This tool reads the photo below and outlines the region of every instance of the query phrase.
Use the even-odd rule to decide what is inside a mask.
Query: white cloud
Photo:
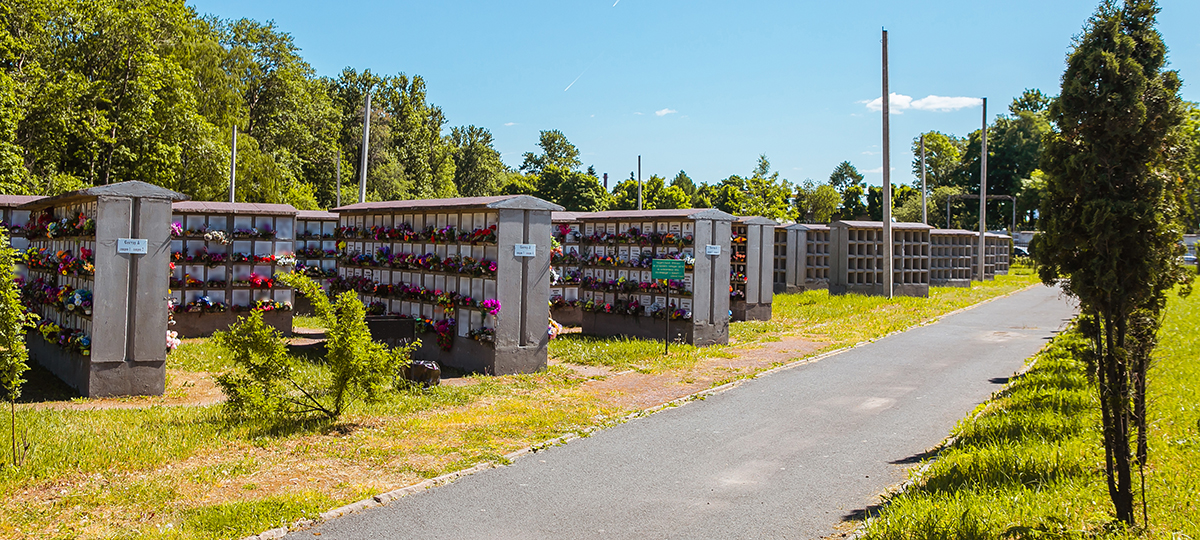
[[[876,155],[878,155],[882,152],[864,151],[863,150],[862,155],[867,155],[871,156]]]
[[[514,122],[508,122],[502,125],[506,126],[511,126],[518,125]]]
[[[660,117],[669,114],[677,113],[678,111],[668,108],[655,111],[655,115]]]
[[[873,169],[861,171],[859,172],[865,173],[876,174],[880,174],[884,171],[882,165]],[[897,169],[891,166],[890,171],[894,171]]]
[[[643,113],[639,112],[635,112],[632,114],[637,115],[643,115]]]
[[[889,103],[890,111],[899,114],[908,109],[938,111],[944,112],[977,106],[983,101],[979,98],[969,97],[949,97],[933,95],[915,100],[910,96],[892,93],[889,96]],[[871,100],[863,100],[858,102],[865,104],[868,109],[874,112],[880,112],[882,108],[882,97]]]

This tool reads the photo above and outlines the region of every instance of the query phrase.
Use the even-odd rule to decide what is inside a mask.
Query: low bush
[[[288,353],[285,339],[279,332],[265,323],[259,311],[242,318],[227,331],[214,334],[215,342],[231,352],[235,369],[217,376],[217,383],[228,398],[227,407],[237,415],[283,419],[294,419],[314,415],[330,419],[339,417],[352,399],[376,400],[399,382],[402,368],[408,365],[411,353],[420,343],[393,348],[372,340],[365,319],[365,307],[354,292],[343,292],[332,304],[312,279],[299,274],[290,274],[280,279],[311,299],[317,316],[325,323],[327,329],[326,357],[316,366]]]

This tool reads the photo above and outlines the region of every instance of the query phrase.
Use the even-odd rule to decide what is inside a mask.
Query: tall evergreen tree
[[[1176,200],[1161,166],[1169,136],[1182,120],[1178,73],[1164,70],[1166,48],[1155,26],[1158,8],[1154,0],[1128,0],[1122,5],[1105,1],[1088,21],[1084,34],[1076,39],[1063,76],[1061,94],[1050,107],[1050,115],[1056,127],[1049,137],[1041,166],[1047,177],[1047,193],[1042,206],[1043,231],[1034,246],[1038,272],[1044,283],[1060,283],[1066,292],[1079,299],[1085,318],[1082,328],[1089,334],[1099,384],[1108,489],[1118,519],[1132,525],[1135,519],[1130,443],[1134,424],[1145,426],[1134,414],[1143,408],[1147,355],[1137,354],[1140,319],[1157,317],[1167,291],[1186,278],[1178,264],[1180,232],[1175,223]]]

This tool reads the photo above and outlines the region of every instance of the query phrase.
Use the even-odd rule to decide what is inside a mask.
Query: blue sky
[[[335,3],[306,0],[188,0],[200,14],[273,21],[290,34],[319,75],[335,76],[346,66],[387,74],[422,75],[428,84],[428,100],[444,109],[450,125],[472,124],[490,129],[506,164],[518,166],[523,152],[535,151],[539,130],[559,129],[581,150],[583,163],[610,174],[610,183],[628,177],[641,154],[643,178],[655,173],[669,178],[683,169],[696,181],[715,182],[732,174],[749,174],[761,153],[789,181],[824,180],[840,161],[851,160],[873,185],[881,183],[881,117],[865,103],[880,96],[880,29],[889,30],[891,91],[912,98],[917,106],[892,113],[892,182],[910,183],[911,141],[919,132],[934,129],[963,136],[981,124],[979,106],[937,111],[918,106],[945,103],[925,97],[988,97],[988,116],[1000,113],[1027,87],[1057,95],[1068,47],[1099,2],[1092,0],[741,2],[656,0],[458,1],[447,2],[369,1]],[[1160,0],[1159,27],[1169,48],[1169,60],[1184,80],[1183,98],[1200,102],[1200,2],[1193,0]]]

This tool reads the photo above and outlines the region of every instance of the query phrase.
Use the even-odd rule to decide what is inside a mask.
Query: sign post
[[[670,285],[669,280],[682,280],[684,276],[685,264],[683,260],[669,259],[652,259],[652,279],[667,281],[666,286],[666,305],[663,310],[670,310]],[[674,311],[667,311],[664,318],[666,322],[664,340],[664,355],[669,354],[670,331],[670,321]]]

